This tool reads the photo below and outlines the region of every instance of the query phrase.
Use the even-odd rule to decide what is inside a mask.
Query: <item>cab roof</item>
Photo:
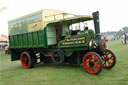
[[[79,15],[81,16],[68,17],[60,20],[56,20],[50,21],[45,22],[45,25],[51,24],[62,23],[66,23],[70,24],[77,23],[85,21],[88,21],[93,19],[93,17],[88,15]]]

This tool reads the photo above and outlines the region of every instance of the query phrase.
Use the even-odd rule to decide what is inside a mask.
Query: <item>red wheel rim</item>
[[[85,69],[88,73],[95,74],[98,72],[99,72],[100,68],[101,68],[101,64],[99,58],[94,54],[89,54],[85,55],[85,56],[83,60],[83,65]]]
[[[21,56],[21,63],[24,68],[29,68],[30,64],[30,59],[29,55],[25,54],[24,54],[22,55]]]
[[[106,50],[106,55],[102,56],[104,57],[103,67],[108,68],[112,67],[112,66],[114,62],[114,58],[111,52],[110,52]]]

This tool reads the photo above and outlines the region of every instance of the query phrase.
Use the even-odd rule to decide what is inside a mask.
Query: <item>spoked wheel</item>
[[[99,74],[102,70],[103,69],[103,65],[101,57],[99,56],[100,55],[94,52],[90,52],[86,54],[83,59],[83,66],[86,71],[91,74]]]
[[[103,57],[103,61],[104,59],[103,63],[103,67],[109,69],[110,69],[115,65],[116,61],[116,57],[113,52],[107,49],[106,48],[106,53]]]
[[[30,55],[28,52],[23,52],[21,55],[21,62],[22,66],[26,69],[28,68],[32,68],[34,64],[34,60]]]

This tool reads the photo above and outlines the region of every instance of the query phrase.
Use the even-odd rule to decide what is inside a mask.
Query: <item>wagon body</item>
[[[9,43],[11,51],[11,59],[12,61],[21,60],[21,63],[24,68],[30,68],[37,64],[37,60],[40,60],[40,62],[47,63],[53,63],[58,64],[67,63],[80,65],[82,62],[84,67],[87,72],[93,74],[97,74],[101,72],[103,67],[102,57],[105,61],[104,62],[104,67],[107,68],[112,68],[115,64],[115,56],[110,50],[106,50],[106,44],[104,39],[101,34],[100,36],[99,19],[99,13],[94,11],[93,16],[84,15],[78,16],[74,15],[76,16],[70,17],[69,14],[62,11],[54,10],[42,10],[37,12],[9,21]],[[83,30],[78,29],[78,31],[75,27],[75,31],[72,27],[73,24],[79,23],[79,28],[81,28],[80,25],[81,21],[83,23],[90,20],[94,20],[95,34],[94,31],[85,27],[84,28]],[[112,63],[109,62],[110,59],[112,59]],[[110,63],[108,65],[110,66],[107,66],[106,62]],[[112,58],[108,58],[108,55],[112,56],[110,57]],[[93,67],[92,68],[92,69],[89,68]]]
[[[64,12],[56,10],[43,10],[36,12],[19,18],[12,20],[9,21],[9,40],[10,48],[32,48],[37,47],[35,48],[43,47],[47,47],[47,38],[46,34],[48,34],[49,34],[48,37],[49,37],[48,40],[48,44],[51,43],[50,45],[53,43],[49,42],[51,41],[54,43],[56,42],[51,40],[55,40],[52,38],[55,38],[55,33],[53,34],[52,32],[51,36],[48,32],[52,31],[52,29],[49,30],[47,27],[47,33],[46,33],[46,29],[45,28],[49,20],[50,21],[54,20],[54,17],[46,18],[46,16],[48,16],[56,14],[64,13]],[[64,16],[61,15],[57,15],[55,18],[58,20],[62,19]]]

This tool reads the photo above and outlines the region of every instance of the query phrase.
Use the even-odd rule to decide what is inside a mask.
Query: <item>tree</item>
[[[128,33],[128,27],[123,27],[122,30],[126,33]]]
[[[121,36],[123,31],[121,30],[120,29],[117,33],[117,35]]]

